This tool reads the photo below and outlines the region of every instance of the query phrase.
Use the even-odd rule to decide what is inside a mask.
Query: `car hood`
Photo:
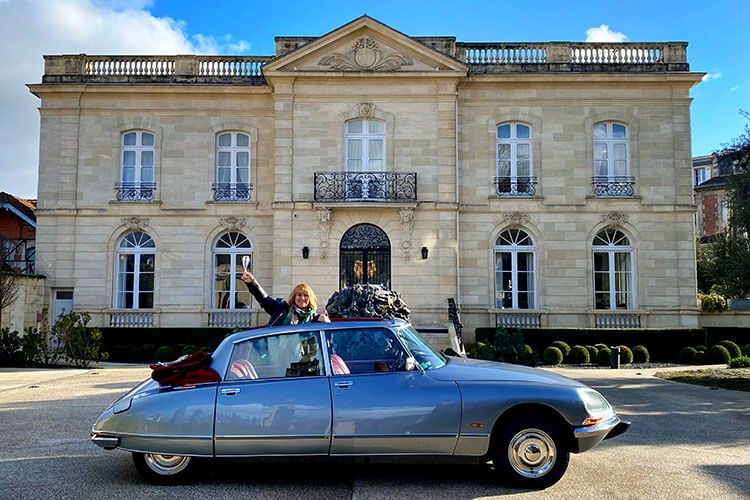
[[[580,387],[585,385],[575,380],[540,369],[505,363],[456,357],[448,357],[448,362],[441,368],[427,371],[430,377],[438,380],[463,381],[494,381],[523,382]]]

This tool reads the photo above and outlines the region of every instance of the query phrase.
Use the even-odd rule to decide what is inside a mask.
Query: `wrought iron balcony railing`
[[[150,182],[120,182],[115,184],[115,196],[118,201],[153,201],[156,188],[156,183]]]
[[[211,186],[214,193],[214,201],[246,201],[250,200],[250,196],[252,189],[252,184],[248,183],[217,183]]]
[[[496,194],[499,196],[507,196],[511,197],[522,196],[534,196],[536,192],[537,177],[519,177],[501,176],[499,177],[495,177],[495,182]]]
[[[385,172],[380,172],[315,172],[314,177],[314,200],[319,201],[387,201],[408,202],[417,200],[417,173]]]
[[[592,182],[595,196],[608,197],[632,197],[634,194],[635,177],[617,176],[611,177],[593,177]]]

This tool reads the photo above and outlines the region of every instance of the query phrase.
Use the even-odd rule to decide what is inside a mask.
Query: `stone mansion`
[[[353,283],[376,283],[398,291],[410,308],[416,328],[433,329],[448,326],[447,300],[455,298],[469,338],[478,326],[661,328],[697,326],[689,88],[700,82],[702,73],[690,72],[684,42],[634,43],[467,43],[449,36],[413,38],[365,15],[320,37],[277,37],[275,56],[152,56],[46,55],[42,82],[28,87],[42,102],[36,249],[37,272],[46,276],[51,315],[70,308],[91,313],[93,326],[201,327],[258,325],[268,320],[239,279],[244,260],[269,293],[284,298],[299,281],[309,283],[318,294],[321,311],[331,293]]]

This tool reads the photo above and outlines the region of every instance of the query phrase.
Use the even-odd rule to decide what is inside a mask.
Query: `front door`
[[[436,380],[420,370],[405,371],[406,353],[394,334],[387,329],[353,329],[327,332],[329,352],[333,364],[344,368],[335,369],[330,379],[333,404],[333,432],[330,455],[452,454],[457,442],[461,416],[460,397],[456,383]]]
[[[382,286],[389,289],[391,285],[390,266],[390,260],[391,256],[389,239],[383,230],[373,224],[358,224],[346,231],[342,237],[340,248],[340,289],[357,284],[373,284]]]

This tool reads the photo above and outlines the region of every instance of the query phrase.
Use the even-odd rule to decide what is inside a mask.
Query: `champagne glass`
[[[248,267],[250,262],[250,258],[248,255],[244,255],[242,258],[242,263],[244,271],[244,272],[248,272]]]

